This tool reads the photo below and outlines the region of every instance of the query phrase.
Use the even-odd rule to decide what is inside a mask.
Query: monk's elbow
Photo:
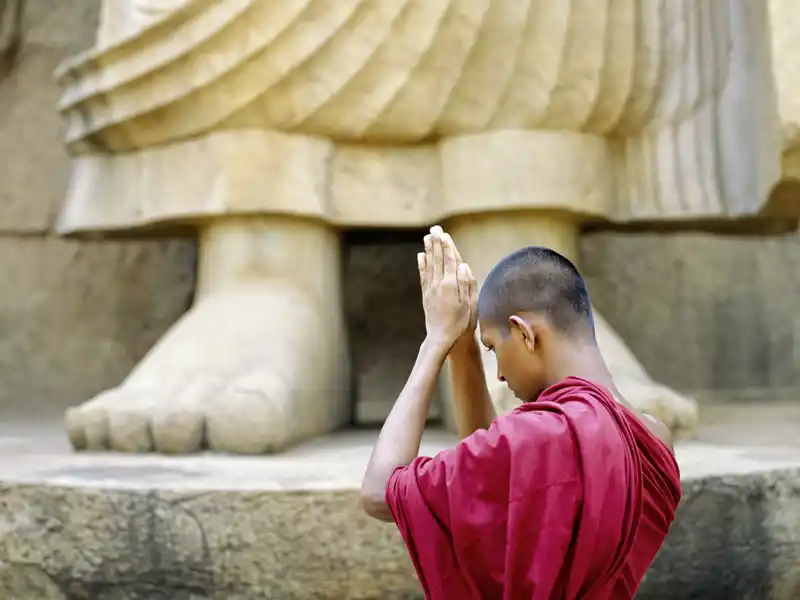
[[[366,482],[362,487],[360,497],[360,504],[367,515],[378,520],[389,522],[393,521],[391,513],[385,499],[385,490],[380,490],[369,486]]]

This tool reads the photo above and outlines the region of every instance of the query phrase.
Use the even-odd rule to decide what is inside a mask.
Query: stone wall
[[[582,265],[596,307],[627,342],[653,377],[684,391],[710,392],[721,399],[781,397],[794,400],[800,381],[800,277],[800,238],[795,234],[762,238],[743,236],[714,236],[694,233],[663,234],[600,233],[583,236]]]
[[[402,388],[415,361],[419,346],[425,335],[425,326],[416,260],[425,230],[409,232],[355,232],[345,236],[345,296],[348,328],[350,336],[354,376],[355,420],[362,424],[377,424],[382,422]],[[433,419],[440,416],[439,406],[435,403],[430,414]]]
[[[581,246],[581,269],[587,279],[595,305],[636,354],[653,377],[680,390],[693,393],[701,400],[732,400],[795,399],[800,388],[800,276],[800,238],[795,234],[765,237],[681,233],[655,234],[609,232],[585,234]],[[372,424],[384,418],[404,383],[425,332],[414,261],[424,231],[390,236],[396,243],[377,252],[374,245],[375,236],[350,236],[347,289],[356,373],[357,418]]]
[[[0,83],[0,273],[4,274],[0,302],[0,419],[59,416],[65,407],[74,405],[106,387],[116,385],[189,305],[193,286],[194,243],[187,241],[67,241],[51,235],[51,226],[65,194],[69,173],[69,160],[63,148],[60,118],[55,108],[60,94],[51,74],[61,60],[92,45],[99,12],[99,0],[29,0],[25,3],[23,44],[15,67]]]

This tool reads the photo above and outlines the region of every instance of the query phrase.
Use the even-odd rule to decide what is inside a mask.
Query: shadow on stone
[[[67,600],[115,600],[121,598],[128,600],[192,600],[215,597],[221,592],[214,577],[210,552],[202,524],[192,511],[175,503],[166,501],[153,493],[131,496],[126,503],[127,527],[121,529],[113,553],[103,553],[101,562],[77,580],[72,573],[61,573],[51,576]]]

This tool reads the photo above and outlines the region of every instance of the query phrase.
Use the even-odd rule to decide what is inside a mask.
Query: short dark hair
[[[585,282],[574,264],[562,255],[549,248],[530,246],[514,252],[502,259],[489,273],[480,291],[478,309],[480,319],[493,325],[506,326],[511,315],[528,312],[544,315],[558,331],[569,334],[588,333],[594,337],[594,323],[589,295]]]

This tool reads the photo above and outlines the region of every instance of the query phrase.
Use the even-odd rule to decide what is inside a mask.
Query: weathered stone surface
[[[349,433],[301,447],[281,457],[266,458],[129,456],[30,452],[18,446],[4,447],[0,464],[0,596],[52,600],[149,600],[162,597],[174,600],[337,599],[422,599],[414,572],[395,527],[369,520],[357,505],[357,487],[375,435]],[[794,600],[800,581],[800,462],[792,451],[773,448],[748,449],[699,445],[678,448],[684,479],[684,499],[671,535],[638,597],[647,600],[694,598],[705,600]],[[430,431],[422,451],[428,453],[451,443],[450,438]]]
[[[0,0],[0,81],[14,65],[21,43],[23,31],[22,22],[22,12],[24,9],[24,0]]]
[[[796,311],[800,298],[800,236],[790,235],[759,239],[746,236],[713,236],[701,234],[639,234],[593,233],[582,238],[581,264],[595,305],[625,340],[654,378],[665,381],[682,390],[733,390],[741,395],[743,389],[761,389],[766,397],[770,389],[795,388],[800,384],[800,320]]]
[[[46,237],[0,237],[0,270],[7,281],[0,296],[0,411],[4,418],[42,418],[56,414],[94,394],[104,387],[116,385],[165,331],[187,308],[191,299],[194,282],[192,245],[182,241],[112,242],[78,242]]]
[[[68,4],[57,0],[25,0],[24,23],[26,44],[41,45],[56,48],[61,48],[65,51],[83,50],[91,45],[95,40],[98,24],[99,10],[103,0],[77,0]],[[50,79],[52,83],[52,72]]]
[[[52,223],[59,205],[63,199],[69,175],[69,159],[60,141],[58,116],[53,109],[57,99],[56,89],[49,81],[53,69],[63,55],[63,50],[33,44],[25,46],[18,66],[0,85],[0,175],[0,231],[45,232]]]
[[[771,39],[772,45],[773,69],[776,86],[776,96],[782,131],[783,142],[787,150],[796,155],[797,151],[800,147],[800,100],[797,93],[800,88],[800,46],[797,42],[797,34],[800,27],[800,16],[797,11],[797,5],[791,0],[769,0],[768,4],[772,34]],[[789,167],[790,175],[796,178],[800,175],[796,158]]]
[[[800,592],[800,468],[751,474],[719,475],[683,481],[684,495],[676,520],[667,541],[651,568],[636,598],[645,600],[673,600],[677,598],[695,598],[703,600],[794,600]]]
[[[98,491],[56,488],[43,496],[44,489],[5,489],[0,490],[0,504],[5,515],[16,513],[15,518],[4,517],[6,551],[0,552],[10,574],[18,580],[9,582],[0,574],[0,591],[10,598],[30,598],[35,589],[15,571],[15,563],[27,562],[40,570],[39,578],[62,593],[52,599],[149,600],[160,597],[178,600],[358,598],[416,597],[413,571],[395,531],[387,526],[376,526],[358,512],[354,492],[296,493],[193,493]],[[47,537],[47,544],[29,545],[30,541]]]
[[[354,375],[355,418],[358,423],[382,423],[403,387],[416,359],[420,344],[426,335],[417,267],[415,262],[425,231],[417,233],[362,234],[346,236],[345,296]],[[430,415],[433,419],[440,415],[439,404],[435,402]]]
[[[55,415],[104,388],[117,384],[164,332],[188,308],[194,285],[194,244],[191,240],[126,242],[65,241],[48,235],[56,210],[66,194],[70,160],[63,145],[61,124],[56,109],[58,90],[51,73],[61,60],[93,43],[100,1],[26,0],[24,16],[24,41],[16,68],[0,84],[0,266],[5,282],[0,300],[0,413],[3,418],[29,419]]]
[[[54,69],[64,58],[90,45],[94,38],[99,0],[64,2],[57,0],[26,0],[23,24],[25,35],[17,66],[0,84],[0,203],[0,231],[42,232],[49,228],[64,197],[68,182],[70,162],[63,141],[63,126],[56,109],[60,93],[52,75]]]

